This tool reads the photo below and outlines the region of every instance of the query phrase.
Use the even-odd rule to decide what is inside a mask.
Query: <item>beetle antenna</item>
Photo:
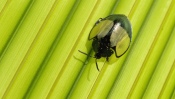
[[[97,63],[97,59],[95,59],[96,65],[97,70],[99,71],[98,64]]]
[[[78,50],[79,52],[90,57],[96,58],[92,56],[87,54],[88,53],[81,52],[83,51]],[[97,63],[97,59],[95,59],[96,65],[97,70],[99,71],[98,64]]]
[[[83,51],[78,50],[79,52],[90,57],[96,58],[92,56],[87,54],[88,53],[81,52]]]

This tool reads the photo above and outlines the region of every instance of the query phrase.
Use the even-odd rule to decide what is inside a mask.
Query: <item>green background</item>
[[[29,98],[32,99],[43,99],[47,98],[54,99],[62,99],[66,98],[77,99],[103,99],[107,98],[112,99],[123,99],[127,98],[136,99],[142,98],[149,99],[154,99],[158,98],[163,99],[175,98],[175,34],[175,0],[0,0],[0,81],[0,98],[11,99]],[[92,41],[88,41],[88,35],[95,22],[100,18],[103,18],[111,14],[125,14],[131,22],[133,32],[131,45],[129,49],[122,57],[117,59],[115,56],[111,56],[110,60],[103,67],[104,59],[98,60],[100,71],[96,70],[95,59],[78,52],[80,50],[93,56],[94,54],[91,45]]]

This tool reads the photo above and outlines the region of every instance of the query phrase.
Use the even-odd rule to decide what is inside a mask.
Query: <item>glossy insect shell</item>
[[[132,32],[131,25],[129,21],[125,15],[117,14],[113,14],[115,15],[111,15],[105,18],[101,18],[96,22],[89,35],[89,40],[93,39],[92,45],[93,49],[95,52],[95,58],[100,59],[98,58],[105,57],[108,61],[108,57],[110,57],[114,52],[117,58],[123,55],[128,49],[129,48],[132,36]]]

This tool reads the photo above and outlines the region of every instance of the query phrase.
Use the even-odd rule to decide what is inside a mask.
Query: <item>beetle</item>
[[[101,57],[105,57],[107,62],[108,60],[109,62],[109,57],[113,54],[115,53],[115,56],[118,58],[122,56],[128,49],[129,48],[132,37],[132,30],[130,22],[126,16],[122,14],[113,14],[104,18],[100,18],[94,25],[89,34],[88,40],[93,40],[92,45],[92,47],[95,53],[94,58],[96,58],[96,67],[99,72],[98,64],[97,63],[97,59],[100,59]],[[81,51],[78,52],[80,52],[87,55],[87,54]]]

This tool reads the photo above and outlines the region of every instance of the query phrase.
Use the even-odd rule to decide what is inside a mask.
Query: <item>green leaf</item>
[[[152,99],[159,98],[175,98],[175,56],[175,12],[175,0],[116,0],[118,1],[112,0],[1,0],[0,7],[0,98],[12,99],[29,98],[43,99],[45,98],[62,99],[67,98],[80,99],[90,98],[95,99],[112,98],[110,99],[121,98],[119,99],[131,98],[135,99],[140,98]],[[95,58],[89,57],[89,55],[93,56],[95,54],[91,47],[92,41],[88,40],[89,33],[96,21],[100,18],[103,18],[111,14],[125,14],[131,22],[132,26],[132,40],[130,48],[122,57],[118,58],[113,55],[109,58],[110,62],[105,62],[105,58],[102,58],[97,61],[100,71],[99,72],[96,68]],[[81,54],[78,50],[88,54],[88,55]]]

